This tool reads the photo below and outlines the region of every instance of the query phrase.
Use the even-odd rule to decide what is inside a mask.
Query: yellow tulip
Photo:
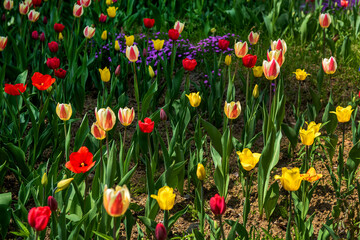
[[[160,188],[157,195],[151,195],[152,198],[156,199],[159,205],[160,209],[165,210],[171,210],[173,207],[175,202],[175,198],[176,196],[173,192],[173,188],[167,187],[169,186],[165,186],[161,188]]]
[[[160,51],[162,49],[164,44],[164,40],[156,39],[157,40],[152,40],[152,41],[154,45],[154,49],[158,51]]]
[[[188,98],[191,106],[194,107],[198,107],[200,105],[201,101],[201,97],[199,96],[199,92],[195,93],[190,93],[188,96],[186,93],[186,95]]]
[[[254,65],[253,70],[254,77],[258,77],[256,78],[262,77],[263,71],[263,67],[261,66],[255,66]]]
[[[239,155],[240,162],[243,168],[247,171],[249,171],[253,169],[259,161],[261,154],[257,153],[252,153],[250,149],[246,148],[244,148],[242,152],[238,151],[237,150],[238,157]]]
[[[291,170],[285,167],[283,167],[282,170],[282,176],[276,175],[275,178],[276,180],[280,179],[282,185],[285,190],[290,191],[296,191],[300,188],[301,182],[305,176],[302,176],[301,177],[299,168],[295,168],[291,169]]]
[[[110,18],[114,18],[116,16],[116,12],[118,8],[112,7],[108,7],[107,10],[108,15]]]
[[[129,61],[134,62],[136,62],[138,59],[139,55],[139,51],[136,45],[132,45],[134,46],[127,46],[126,51],[126,55]]]
[[[211,28],[210,32],[211,30],[211,33],[215,34],[214,33],[216,32],[216,28]]]
[[[224,109],[225,115],[226,113],[227,118],[231,119],[235,119],[240,115],[241,111],[241,106],[239,101],[238,101],[235,103],[234,101],[229,103],[228,104],[226,100],[225,102]]]
[[[104,30],[101,36],[102,41],[103,40],[107,40],[107,32],[108,31]]]
[[[204,167],[203,164],[199,163],[197,166],[197,170],[196,175],[197,173],[197,178],[201,181],[203,181],[206,177],[206,172]]]
[[[108,5],[108,6],[112,4],[113,2],[113,0],[106,0],[106,5]]]
[[[248,50],[248,46],[246,41],[244,42],[239,42],[235,43],[234,50],[235,48],[235,53],[238,58],[242,58],[247,54]]]
[[[305,123],[309,126],[307,128],[308,130],[313,129],[315,133],[318,133],[320,129],[321,125],[321,123],[316,124],[313,120],[312,122],[308,123],[307,122]]]
[[[308,75],[311,75],[309,74],[304,70],[298,69],[295,70],[297,71],[292,73],[295,73],[296,77],[297,80],[301,81],[305,80]]]
[[[305,180],[309,182],[313,182],[319,180],[321,177],[322,179],[322,174],[317,174],[315,169],[312,166],[307,172],[306,174],[301,174],[301,178],[302,176],[304,181]]]
[[[106,136],[106,132],[100,128],[100,127],[96,122],[92,124],[91,128],[91,132],[94,137],[99,140],[101,140],[105,138]]]
[[[151,66],[150,64],[148,70],[149,68],[149,74],[151,78],[154,78],[155,74],[155,73],[152,67]]]
[[[44,186],[46,186],[48,184],[48,180],[46,172],[43,174],[43,176],[41,180],[41,184]]]
[[[114,47],[116,51],[119,51],[120,50],[120,46],[118,40],[116,40],[115,43],[115,47]]]
[[[106,67],[103,69],[99,69],[100,74],[101,78],[102,81],[104,82],[108,82],[110,81],[111,75],[110,70]]]
[[[301,142],[305,145],[309,146],[313,144],[314,143],[314,139],[320,135],[322,134],[318,132],[313,131],[315,130],[314,129],[310,129],[306,130],[302,128],[300,128],[299,133],[301,140]]]
[[[56,189],[55,193],[66,189],[70,184],[71,182],[74,178],[70,178],[62,180],[57,183],[57,191]]]
[[[258,85],[256,84],[253,90],[253,94],[252,92],[254,99],[255,97],[255,99],[259,97],[259,92]]]
[[[130,194],[128,189],[125,184],[121,187],[117,185],[115,189],[111,188],[108,189],[106,184],[105,187],[103,195],[103,204],[105,209],[110,216],[115,217],[119,217],[125,214],[130,204],[131,198],[130,199]]]
[[[61,120],[66,121],[70,119],[72,114],[72,109],[71,104],[62,104],[58,103],[56,108],[56,112],[58,116]]]
[[[114,126],[116,122],[116,117],[114,113],[111,109],[110,107],[105,108],[107,109],[103,108],[99,109],[99,111],[96,107],[95,112],[96,118],[98,126],[103,130],[106,131],[106,132],[111,130]]]
[[[126,41],[126,45],[128,46],[132,46],[134,42],[134,35],[130,35],[132,36],[125,36]]]
[[[351,115],[354,110],[353,108],[352,110],[352,105],[351,107],[350,105],[345,108],[338,106],[336,109],[336,111],[330,111],[330,113],[332,113],[336,114],[338,122],[342,123],[350,121]]]
[[[228,67],[230,65],[232,61],[231,56],[230,54],[226,56],[225,59],[225,63]]]
[[[63,36],[61,32],[59,34],[59,40],[63,40]]]

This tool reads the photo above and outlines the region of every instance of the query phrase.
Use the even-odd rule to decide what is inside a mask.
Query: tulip
[[[161,108],[160,113],[160,120],[162,121],[166,121],[167,120],[167,116],[165,111]]]
[[[13,84],[7,84],[5,83],[4,91],[8,94],[14,96],[19,96],[21,92],[22,93],[26,91],[27,85],[25,85],[22,83],[11,85]]]
[[[109,82],[111,78],[111,74],[109,69],[106,67],[103,69],[99,69],[100,74],[101,78],[102,81],[105,82]]]
[[[116,186],[115,189],[111,188],[108,189],[107,185],[105,185],[105,187],[103,195],[103,204],[106,211],[110,216],[115,217],[119,217],[125,214],[130,204],[131,199],[130,197],[130,193],[126,185],[120,186]]]
[[[67,178],[69,179],[65,179],[58,182],[57,185],[55,193],[58,192],[59,192],[66,189],[70,184],[74,178]]]
[[[105,23],[107,19],[107,15],[104,15],[102,12],[99,18],[99,22],[104,23]]]
[[[42,0],[32,0],[32,5],[33,3],[34,7],[38,7],[41,6]]]
[[[32,85],[36,87],[38,90],[42,91],[46,90],[54,83],[56,79],[51,77],[50,75],[44,75],[38,72],[35,72],[31,78],[32,82]]]
[[[231,63],[232,59],[231,60],[231,56],[229,53],[225,58],[225,63],[228,67]]]
[[[250,44],[255,45],[256,45],[259,39],[259,33],[254,33],[252,30],[248,36],[248,40]]]
[[[147,50],[148,49],[144,48],[142,54],[145,59],[147,56]]]
[[[158,194],[156,195],[151,195],[152,198],[157,200],[157,201],[159,205],[160,209],[165,210],[171,210],[173,207],[175,202],[175,198],[176,196],[173,192],[173,188],[167,187],[169,186],[164,186],[158,190]]]
[[[258,85],[256,84],[253,90],[253,93],[252,94],[255,99],[259,97],[259,92]]]
[[[218,42],[218,47],[222,50],[224,51],[228,49],[230,42],[226,40],[222,39],[221,38]]]
[[[300,128],[299,133],[301,140],[302,143],[307,146],[311,146],[314,142],[314,139],[322,134],[320,132],[316,132],[315,129],[311,128],[307,130]]]
[[[23,2],[19,3],[19,11],[21,15],[26,15],[29,11],[29,5]]]
[[[80,5],[81,5],[86,8],[87,7],[89,7],[91,3],[91,0],[80,0]]]
[[[4,0],[3,4],[5,9],[7,10],[11,10],[13,7],[13,3],[14,5],[13,0]]]
[[[214,194],[216,195],[210,199],[210,208],[212,212],[216,215],[223,215],[226,210],[226,205],[224,197],[220,197],[218,194]]]
[[[103,40],[107,40],[107,32],[108,31],[104,30],[101,36],[102,41]]]
[[[297,191],[300,187],[302,179],[303,181],[304,176],[302,176],[301,177],[299,168],[295,168],[291,169],[291,170],[285,167],[283,167],[282,170],[282,176],[276,175],[275,178],[276,180],[280,179],[282,185],[285,190],[290,191]]]
[[[126,51],[126,55],[129,61],[134,62],[136,62],[138,59],[139,55],[139,51],[136,45],[132,45],[134,46],[127,46]]]
[[[195,93],[191,93],[188,95],[187,93],[186,95],[188,98],[191,106],[194,107],[198,107],[200,105],[201,101],[201,97],[199,96],[199,92]]]
[[[285,56],[282,50],[273,50],[271,51],[267,51],[267,61],[272,61],[270,60],[275,59],[279,65],[281,67],[285,60]]]
[[[243,65],[248,68],[253,68],[255,65],[257,60],[257,56],[255,55],[248,54],[246,55],[242,58]]]
[[[66,77],[66,70],[64,70],[61,68],[54,70],[54,73],[56,77],[63,79]]]
[[[280,39],[276,40],[278,41],[272,41],[271,44],[271,49],[272,51],[277,50],[282,50],[283,54],[285,54],[287,50],[287,46],[285,41]]]
[[[246,41],[244,42],[239,42],[235,43],[234,50],[235,48],[235,53],[238,58],[242,58],[247,54],[248,50],[248,46]]]
[[[329,59],[325,58],[322,61],[322,65],[323,69],[326,74],[334,74],[336,72],[337,68],[337,64],[335,58],[331,56]]]
[[[153,121],[149,118],[146,117],[143,123],[140,119],[138,122],[139,128],[141,132],[146,133],[151,133],[153,131],[154,127],[154,121]]]
[[[54,26],[54,28],[55,32],[60,33],[64,30],[65,26],[63,24],[59,23],[55,23]]]
[[[162,50],[164,44],[164,40],[156,39],[157,40],[152,40],[152,41],[154,45],[154,49],[158,51]]]
[[[4,50],[7,44],[8,38],[9,37],[6,37],[0,36],[0,52]]]
[[[73,9],[73,16],[77,18],[80,18],[83,14],[83,6],[81,5],[77,5],[79,4],[75,3]]]
[[[116,122],[116,117],[114,113],[109,106],[105,110],[105,108],[98,109],[100,110],[95,109],[95,114],[97,122],[97,123],[102,130],[106,131],[106,132],[111,130],[114,126]]]
[[[280,72],[280,67],[276,60],[274,59],[273,59],[269,62],[264,60],[263,63],[263,70],[265,77],[269,80],[273,80],[277,78]]]
[[[28,20],[32,22],[35,22],[39,19],[40,13],[36,11],[34,9],[32,10],[28,13]]]
[[[117,78],[120,74],[121,69],[120,65],[118,65],[115,70],[115,76],[117,76]]]
[[[214,34],[216,32],[216,28],[212,28],[211,27],[210,32]]]
[[[85,173],[89,171],[95,164],[95,161],[93,161],[93,153],[89,152],[88,148],[83,146],[76,152],[71,153],[69,157],[69,161],[65,163],[65,167],[69,169],[71,171],[75,173]]]
[[[63,104],[58,103],[56,109],[56,113],[61,120],[66,121],[70,119],[72,114],[72,109],[71,104],[67,104],[61,103]]]
[[[152,78],[154,78],[155,74],[155,73],[152,67],[151,66],[150,64],[148,68],[149,72],[149,76]]]
[[[61,32],[59,33],[59,37],[58,37],[60,41],[63,40],[63,36]]]
[[[328,28],[331,23],[331,17],[329,13],[324,13],[326,14],[320,14],[319,19],[319,23],[322,28]]]
[[[133,121],[135,117],[135,113],[134,108],[128,109],[130,108],[126,107],[124,108],[120,108],[118,112],[118,118],[121,124],[125,127],[129,126]]]
[[[119,42],[117,39],[115,42],[115,47],[114,47],[116,51],[120,51],[120,47]]]
[[[225,115],[226,113],[227,118],[231,119],[235,119],[240,115],[241,111],[241,106],[239,101],[238,101],[235,103],[234,101],[229,103],[228,104],[226,100],[225,102],[224,109]]]
[[[305,80],[308,75],[311,75],[307,73],[306,72],[305,70],[297,69],[296,68],[296,72],[292,72],[295,73],[296,77],[297,80],[301,81]]]
[[[48,68],[53,69],[58,69],[60,65],[60,60],[56,57],[52,57],[54,58],[48,58],[46,63],[48,67]]]
[[[263,71],[263,67],[261,66],[255,66],[254,65],[253,70],[254,77],[262,77]]]
[[[206,172],[204,167],[203,164],[199,163],[198,162],[197,169],[197,173],[196,171],[197,177],[200,181],[203,181],[206,177]]]
[[[41,182],[42,186],[44,186],[45,187],[48,183],[48,178],[46,172],[45,172],[42,177]]]
[[[161,223],[158,223],[155,229],[155,236],[156,240],[166,240],[167,238],[167,234],[165,226]]]
[[[261,154],[257,153],[252,153],[250,149],[246,148],[244,148],[242,152],[238,151],[237,150],[238,157],[239,155],[240,162],[243,168],[247,171],[249,171],[253,169],[259,161]]]
[[[43,231],[46,227],[50,218],[51,214],[51,211],[49,207],[47,206],[43,206],[45,207],[34,207],[29,211],[28,218],[29,225],[37,231]]]
[[[94,36],[95,32],[96,29],[92,27],[88,26],[86,26],[83,31],[84,36],[88,39],[90,39]]]
[[[45,34],[42,32],[40,35],[40,41],[43,42],[45,41]]]
[[[97,123],[93,123],[91,127],[91,132],[94,137],[99,140],[101,140],[105,138],[106,136],[106,132],[100,128],[98,124]]]
[[[183,58],[182,65],[183,63],[183,68],[188,71],[193,71],[197,64],[197,61],[195,59],[191,59],[185,58],[184,60]]]
[[[155,19],[145,18],[144,17],[143,22],[145,27],[147,28],[151,28],[153,27],[155,23]]]
[[[37,40],[39,37],[39,35],[37,31],[35,31],[37,30],[33,31],[31,35],[32,39]]]
[[[47,200],[47,204],[49,207],[51,211],[56,211],[58,208],[58,203],[54,197],[53,196],[49,196]]]
[[[299,175],[304,178],[302,179],[309,182],[313,182],[319,180],[321,177],[322,179],[322,174],[317,174],[315,168],[311,167],[307,172],[306,174],[301,174]]]
[[[106,0],[106,5],[108,5],[108,6],[112,4],[113,2],[113,0]]]
[[[179,37],[179,32],[175,29],[171,29],[168,31],[168,35],[171,40],[176,41]]]
[[[115,18],[116,14],[116,12],[118,8],[112,7],[108,7],[107,9],[107,13],[110,18]]]
[[[305,123],[309,126],[307,128],[308,130],[313,129],[315,133],[319,132],[321,125],[321,123],[316,124],[313,120],[312,122],[308,123],[307,122]]]
[[[341,0],[341,6],[345,8],[348,7],[349,2],[346,0]]]
[[[341,107],[342,106],[337,106],[336,111],[330,111],[330,113],[332,113],[336,114],[338,122],[342,123],[349,122],[351,117],[351,115],[354,110],[351,105],[349,105],[345,108]]]
[[[134,41],[134,35],[130,35],[132,36],[125,36],[126,41],[126,45],[130,47],[131,46],[133,45]]]
[[[176,21],[174,25],[174,29],[178,31],[179,33],[180,34],[181,34],[184,28],[185,23],[181,23],[180,21]]]
[[[48,44],[49,49],[52,53],[56,53],[57,52],[59,47],[57,42],[53,41],[49,43]]]
[[[32,0],[25,0],[24,2],[30,7],[32,7],[33,3]]]
[[[43,23],[46,25],[48,21],[46,16],[44,16],[43,19]]]

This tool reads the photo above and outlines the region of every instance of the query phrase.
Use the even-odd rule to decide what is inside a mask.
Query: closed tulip
[[[55,193],[59,192],[66,189],[74,179],[75,178],[67,178],[69,179],[65,179],[58,182],[57,185]]]
[[[115,76],[118,76],[116,77],[120,76],[121,71],[121,67],[122,66],[118,65],[115,70]]]
[[[171,29],[168,31],[168,35],[171,40],[176,41],[179,37],[179,32],[175,29]]]
[[[259,88],[257,84],[256,84],[253,90],[253,93],[252,94],[255,99],[259,97]]]
[[[116,122],[116,117],[114,113],[110,107],[105,108],[107,109],[103,108],[99,109],[99,111],[96,107],[95,112],[97,123],[102,130],[106,131],[106,132],[111,130],[114,126]]]
[[[100,128],[100,127],[96,122],[92,124],[91,128],[91,132],[94,137],[99,140],[101,140],[105,138],[106,136],[106,132]]]
[[[50,51],[50,52],[55,53],[58,51],[59,47],[58,43],[54,41],[53,41],[49,43],[48,42],[48,47]]]
[[[26,15],[29,11],[29,5],[24,2],[20,2],[22,3],[19,3],[19,11],[21,15]]]
[[[237,119],[241,112],[241,106],[239,101],[238,101],[235,103],[234,101],[229,103],[228,104],[226,100],[225,102],[224,109],[225,115],[226,113],[227,118],[232,119]]]
[[[165,227],[162,223],[158,223],[156,226],[155,231],[155,236],[156,240],[166,240],[167,238],[167,232]]]
[[[180,21],[176,21],[174,25],[174,29],[178,31],[179,33],[180,34],[181,34],[184,28],[185,24],[186,23],[181,23]]]
[[[160,120],[162,121],[166,121],[167,119],[167,115],[165,111],[165,109],[164,111],[161,107],[160,114]]]
[[[299,132],[300,138],[302,143],[307,146],[311,146],[314,142],[314,139],[319,136],[321,135],[321,133],[316,131],[314,128],[309,128],[306,130],[302,128],[300,128]]]
[[[226,205],[224,197],[220,197],[218,194],[214,194],[216,195],[210,199],[210,203],[209,203],[211,211],[216,215],[223,215],[225,213],[226,209]]]
[[[71,153],[69,157],[69,160],[65,165],[66,168],[75,173],[85,173],[89,171],[95,165],[95,161],[93,161],[93,154],[89,151],[87,147],[83,146],[76,152]]]
[[[24,83],[14,84],[6,84],[5,82],[4,92],[10,95],[15,96],[19,96],[21,92],[22,93],[26,91],[27,85],[22,84]]]
[[[46,62],[46,63],[48,67],[49,68],[55,70],[53,69],[58,69],[60,65],[60,59],[56,58],[58,57],[54,57],[52,58],[48,58]]]
[[[296,79],[300,81],[305,81],[303,80],[307,79],[305,78],[311,74],[308,74],[305,70],[297,69],[296,68],[296,72],[294,72],[296,76]]]
[[[34,7],[40,7],[42,2],[42,0],[32,0],[32,5],[33,3]]]
[[[139,55],[139,51],[136,45],[132,45],[134,46],[127,46],[126,51],[126,57],[127,57],[129,61],[134,62],[136,62],[138,59]]]
[[[164,44],[164,40],[156,39],[157,40],[152,40],[154,47],[154,49],[158,51],[162,50]]]
[[[152,67],[151,66],[150,64],[148,68],[149,72],[149,75],[152,79],[153,78],[155,77],[155,73]]]
[[[191,106],[193,107],[197,107],[199,106],[201,102],[201,98],[199,94],[199,92],[195,93],[186,94],[186,95],[188,98]]]
[[[228,67],[231,63],[232,59],[231,60],[231,55],[230,54],[226,56],[225,59],[225,63]]]
[[[197,61],[195,59],[191,59],[185,58],[184,60],[183,58],[182,65],[183,63],[183,68],[188,71],[193,71],[195,68],[197,64]]]
[[[263,71],[263,67],[261,66],[255,66],[251,69],[253,70],[254,77],[258,77],[256,78],[262,77]]]
[[[85,37],[85,38],[90,39],[94,36],[95,32],[96,29],[92,27],[88,26],[86,26],[83,31],[83,33]]]
[[[58,203],[54,197],[53,196],[49,196],[47,200],[47,204],[49,207],[51,211],[56,211],[58,208]]]
[[[71,104],[58,103],[56,109],[56,113],[61,120],[66,121],[70,119],[72,114],[72,109]]]
[[[238,151],[237,150],[238,157],[239,155],[240,162],[243,168],[247,171],[249,171],[253,169],[259,161],[261,154],[257,153],[252,153],[250,149],[246,148],[244,148],[242,152]]]
[[[276,60],[274,59],[273,59],[269,62],[264,60],[263,63],[263,70],[265,77],[269,80],[273,80],[277,78],[280,72],[280,67]]]
[[[61,68],[54,70],[54,73],[56,77],[63,79],[66,77],[66,72],[67,74],[66,70],[65,70]]]
[[[285,60],[285,56],[282,50],[274,50],[270,51],[267,51],[267,61],[272,61],[270,60],[275,59],[279,65],[281,67],[283,64]]]
[[[242,58],[243,65],[248,68],[253,68],[255,65],[257,60],[257,56],[255,55],[248,54],[246,55]]]
[[[330,26],[331,22],[331,17],[329,13],[324,13],[326,14],[320,14],[319,19],[319,23],[322,28],[328,28]]]
[[[81,5],[77,5],[79,4],[75,3],[73,9],[73,16],[77,18],[80,18],[83,14],[83,6]]]
[[[135,113],[134,108],[128,109],[130,108],[126,107],[124,108],[120,108],[118,112],[118,118],[121,124],[126,127],[130,125],[133,121],[135,117]]]
[[[42,177],[41,182],[42,186],[44,186],[45,187],[48,183],[48,178],[46,173],[45,171]]]
[[[85,7],[85,8],[90,6],[91,2],[91,0],[80,0],[80,4],[84,7]]]
[[[197,177],[197,178],[201,181],[205,180],[206,176],[206,172],[204,167],[203,164],[199,163],[198,162],[197,169],[197,173],[196,171]]]
[[[330,113],[332,113],[336,114],[338,122],[342,123],[349,122],[351,117],[351,115],[354,110],[351,105],[349,105],[345,108],[341,107],[342,106],[337,106],[336,111],[330,111]]]
[[[105,23],[107,19],[107,15],[106,15],[102,13],[101,14],[99,18],[99,22],[104,23]]]
[[[108,31],[104,30],[101,36],[102,41],[103,40],[107,40],[107,32]]]
[[[310,182],[313,182],[319,180],[324,175],[320,174],[317,174],[315,168],[311,167],[307,172],[306,174],[301,174],[301,177],[303,177],[303,180]]]
[[[43,31],[40,35],[40,41],[43,42],[45,41],[45,35]]]
[[[116,12],[118,8],[112,7],[108,7],[107,9],[107,13],[110,18],[114,18],[116,16]]]
[[[50,207],[46,206],[42,207],[34,207],[29,211],[28,215],[28,219],[29,225],[37,231],[39,232],[44,230],[46,227],[50,218],[51,214],[51,212]]]
[[[155,23],[155,19],[145,18],[144,17],[143,22],[145,27],[150,29],[151,28],[153,27]]]
[[[218,47],[222,50],[224,51],[228,49],[230,42],[230,41],[224,39],[220,39],[218,42]]]
[[[103,205],[106,211],[110,216],[115,217],[119,217],[125,214],[130,204],[131,199],[130,197],[130,193],[126,185],[120,186],[116,186],[116,188],[115,189],[111,188],[107,188],[106,184],[105,187],[103,197]]]
[[[322,65],[323,69],[326,74],[334,74],[336,72],[337,68],[337,63],[334,57],[331,56],[329,59],[325,58],[322,61]]]
[[[32,22],[35,22],[39,19],[40,13],[36,11],[34,9],[32,10],[28,13],[28,20]]]
[[[238,58],[242,58],[247,54],[248,50],[248,46],[246,41],[244,42],[239,42],[235,43],[234,50],[235,48],[235,53]]]
[[[54,26],[54,28],[55,32],[60,33],[64,30],[65,26],[63,24],[59,23],[55,23]]]
[[[143,123],[140,119],[138,122],[139,128],[141,132],[146,133],[151,133],[153,131],[154,127],[154,120],[153,122],[150,118],[146,117]]]
[[[37,30],[33,31],[31,35],[32,39],[37,40],[39,39],[39,35],[37,31],[35,31]]]
[[[283,54],[285,54],[287,50],[287,46],[285,41],[280,39],[276,40],[278,41],[272,41],[271,44],[271,49],[272,51],[277,50],[282,50]]]
[[[134,42],[134,35],[130,35],[132,36],[125,36],[126,41],[126,45],[128,46],[132,46]]]
[[[254,33],[252,30],[248,36],[249,43],[253,45],[256,45],[259,39],[259,33]]]
[[[63,40],[63,36],[61,32],[60,32],[58,37],[60,41]]]
[[[282,176],[276,175],[275,178],[276,180],[280,180],[282,185],[285,190],[290,191],[296,191],[300,188],[301,182],[305,176],[302,176],[301,177],[299,168],[287,169],[289,168],[283,167],[282,170]]]
[[[111,78],[111,74],[109,69],[106,67],[102,69],[99,69],[100,74],[101,78],[102,81],[105,82],[109,82]]]
[[[151,195],[152,198],[156,199],[159,205],[160,209],[165,210],[171,210],[173,207],[175,202],[175,198],[176,196],[173,192],[173,188],[167,187],[169,186],[164,186],[158,190],[158,194],[156,195]]]
[[[117,39],[115,42],[115,47],[113,48],[117,51],[120,51],[120,47],[119,42]]]
[[[13,0],[4,0],[3,4],[5,9],[7,10],[11,10],[13,7],[13,3],[14,5]]]

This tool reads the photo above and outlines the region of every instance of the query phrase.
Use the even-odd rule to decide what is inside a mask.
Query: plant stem
[[[33,239],[37,240],[39,236],[39,231],[36,231],[35,238]]]
[[[102,182],[103,180],[103,160],[102,145],[102,140],[100,140],[100,178]]]
[[[21,148],[21,126],[20,111],[18,101],[17,96],[15,96],[17,109],[18,111],[17,116],[18,114],[18,136],[19,134],[18,139],[19,137],[18,142],[19,148]]]
[[[169,231],[168,226],[169,212],[168,210],[164,210],[164,225],[167,232]]]
[[[109,149],[108,136],[108,132],[106,132],[106,139],[107,153],[107,158],[109,162]]]
[[[151,148],[150,137],[150,132],[147,137],[148,139],[148,143],[149,157],[150,163],[152,160]],[[151,166],[151,172],[153,170]]]
[[[249,86],[249,71],[247,71],[247,75],[246,86],[246,108],[248,105],[248,100]]]
[[[140,106],[139,97],[138,84],[136,70],[135,62],[133,63],[134,77],[134,83],[135,81],[134,85],[136,86],[135,89],[135,97],[137,102],[137,106],[138,114],[140,114]]]
[[[67,137],[67,136],[66,121],[64,121],[64,127],[65,141]],[[65,163],[67,161],[68,157],[68,153],[66,149],[66,140],[65,143]]]
[[[165,127],[167,140],[168,146],[170,145],[169,136],[167,123],[165,121]]]
[[[272,91],[272,84],[270,80],[270,85],[269,90],[270,88],[269,95],[269,116],[270,114],[271,109],[271,105]]]
[[[221,232],[222,238],[223,240],[227,239],[225,237],[225,234],[223,228],[222,219],[222,215],[219,215],[219,219]]]
[[[204,233],[204,194],[203,183],[202,181],[200,182],[201,186],[201,211],[200,226],[200,231],[203,235]]]
[[[298,92],[297,105],[296,116],[299,117],[300,110],[301,98],[301,83],[302,82],[298,81]]]
[[[117,233],[116,229],[117,231],[116,226],[116,217],[113,217],[114,221],[113,234],[113,239],[116,240],[116,234]]]
[[[189,75],[189,71],[187,71],[186,83],[185,88],[186,92],[189,93],[190,91],[190,82]]]
[[[323,58],[325,58],[325,41],[326,39],[325,28],[323,28]]]

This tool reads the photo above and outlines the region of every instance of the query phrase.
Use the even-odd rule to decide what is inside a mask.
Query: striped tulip
[[[277,78],[280,72],[280,66],[276,60],[274,59],[273,59],[269,62],[265,60],[263,62],[263,69],[265,77],[269,80],[273,80]]]
[[[105,138],[106,136],[106,132],[100,128],[98,124],[97,123],[93,123],[91,127],[91,132],[94,137],[99,140],[101,140]]]
[[[326,74],[333,74],[335,73],[337,68],[337,64],[335,58],[331,56],[329,59],[326,58],[322,60],[322,63],[323,69]]]
[[[224,109],[225,115],[226,113],[227,118],[231,119],[235,119],[240,115],[241,111],[241,106],[239,101],[238,101],[235,103],[234,101],[229,103],[228,104],[226,100],[225,102]]]
[[[5,9],[7,10],[11,10],[13,7],[13,3],[14,5],[13,0],[4,0],[3,4]]]
[[[24,2],[20,2],[22,3],[19,3],[19,10],[20,14],[25,15],[29,12],[29,5]]]
[[[250,43],[250,44],[255,45],[256,45],[259,39],[259,33],[256,32],[255,34],[252,30],[248,36],[248,39]]]
[[[112,111],[110,107],[105,108],[107,109],[103,108],[99,109],[100,110],[95,109],[95,112],[97,123],[102,130],[106,131],[106,132],[111,130],[114,126],[116,122],[116,117],[113,111]]]
[[[280,39],[276,40],[278,41],[272,41],[271,44],[271,50],[282,50],[283,52],[283,54],[285,54],[287,50],[287,46],[285,41]]]
[[[181,34],[184,28],[185,23],[182,23],[178,21],[176,21],[174,26],[175,27],[173,28],[179,32],[179,34]]]
[[[134,46],[127,46],[126,51],[126,57],[127,57],[129,61],[134,62],[136,62],[138,59],[139,55],[139,51],[136,45],[132,45]]]
[[[320,14],[319,19],[319,23],[322,28],[328,28],[330,26],[331,22],[331,17],[329,13],[324,13],[326,14]]]
[[[39,19],[40,13],[36,11],[34,9],[30,11],[28,15],[28,17],[29,21],[34,22],[35,22]]]
[[[118,217],[124,215],[127,210],[130,204],[130,194],[128,189],[125,184],[121,187],[117,185],[115,189],[112,188],[108,189],[106,184],[105,187],[103,197],[103,204],[105,209],[110,216],[114,217]]]
[[[7,44],[8,38],[9,37],[6,37],[0,36],[0,52],[4,50]]]
[[[272,61],[270,60],[275,59],[278,63],[280,67],[281,67],[285,60],[285,56],[282,50],[273,50],[271,51],[267,51],[267,61]]]
[[[91,3],[91,0],[80,0],[80,4],[84,7],[86,8],[87,6],[88,8]]]
[[[96,29],[92,27],[86,26],[83,31],[84,35],[87,39],[90,39],[94,36],[95,32]]]
[[[237,42],[234,47],[236,56],[239,58],[243,58],[247,53],[248,51],[248,47],[247,42]]]
[[[128,109],[130,108],[126,107],[124,108],[120,108],[118,112],[118,118],[121,124],[126,127],[130,125],[134,119],[135,115],[134,108]]]
[[[66,121],[70,119],[72,114],[72,109],[71,104],[67,104],[61,103],[63,104],[58,103],[56,109],[56,113],[61,120]]]
[[[77,5],[79,4],[75,3],[73,9],[73,16],[77,18],[81,17],[83,14],[83,6],[81,5]]]

